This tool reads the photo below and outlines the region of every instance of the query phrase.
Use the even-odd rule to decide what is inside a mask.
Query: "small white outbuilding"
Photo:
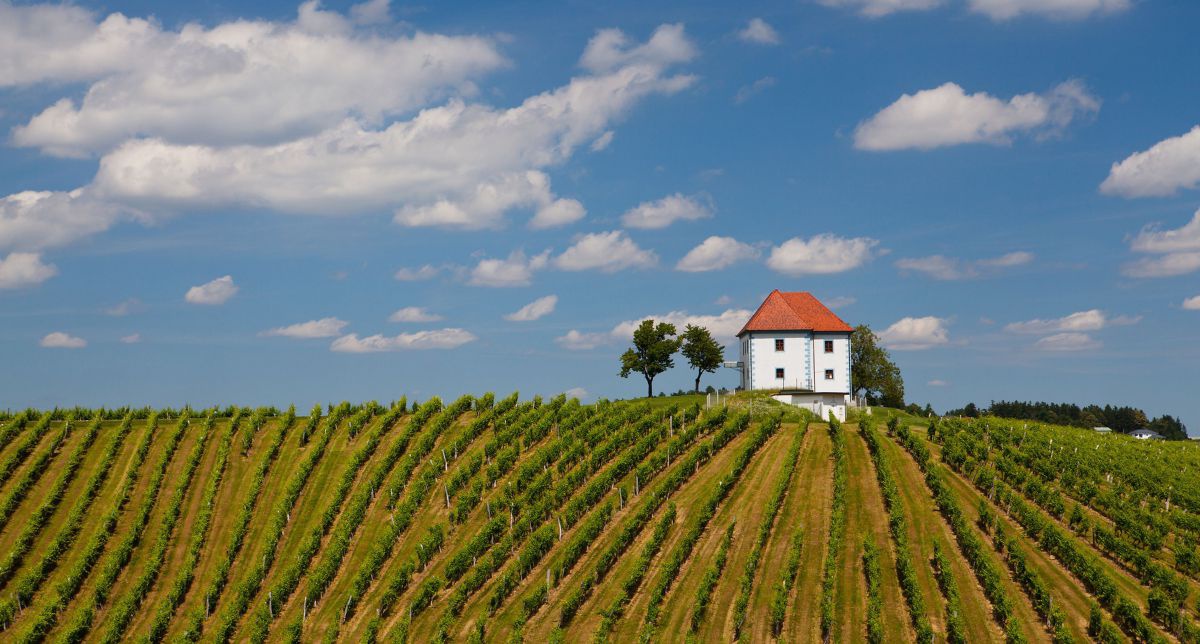
[[[844,422],[851,392],[850,335],[853,329],[808,292],[783,292],[773,290],[737,335],[740,345],[741,389],[774,391],[773,397],[783,402],[809,409],[823,419],[831,413]]]

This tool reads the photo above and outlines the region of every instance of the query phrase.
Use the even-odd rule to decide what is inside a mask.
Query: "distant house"
[[[844,420],[851,392],[850,355],[850,335],[853,329],[808,292],[783,292],[773,290],[737,335],[741,351],[741,388],[747,390],[770,390],[776,400],[809,409],[824,419],[831,412],[840,420]]]
[[[1129,433],[1129,436],[1137,439],[1146,440],[1163,440],[1164,438],[1160,433],[1144,428],[1135,430]]]
[[[1111,433],[1112,429],[1108,427],[1102,426],[1097,427],[1093,427],[1093,430],[1098,433]]]

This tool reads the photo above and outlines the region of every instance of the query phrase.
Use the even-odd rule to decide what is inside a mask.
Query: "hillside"
[[[1196,585],[1200,578],[1200,451],[1192,444],[1167,444],[1017,422],[942,420],[930,431],[928,421],[882,413],[831,426],[759,399],[737,396],[722,407],[704,411],[692,398],[579,405],[578,401],[497,399],[490,395],[443,404],[343,407],[309,418],[238,409],[110,420],[21,416],[0,425],[0,623],[5,641],[485,641],[820,641],[1168,641],[1200,641]]]

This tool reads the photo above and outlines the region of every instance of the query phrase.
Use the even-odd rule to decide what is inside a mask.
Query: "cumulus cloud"
[[[734,97],[734,102],[739,105],[745,103],[756,95],[769,88],[774,86],[777,82],[775,78],[771,76],[767,76],[759,79],[750,84],[740,87]]]
[[[522,250],[515,250],[505,259],[481,259],[470,273],[469,284],[477,286],[494,287],[514,287],[527,286],[531,283],[534,272],[545,268],[549,262],[550,250],[528,258]]]
[[[0,50],[0,84],[81,80],[93,81],[79,101],[64,97],[13,131],[13,142],[59,155],[74,156],[104,151],[129,138],[144,136],[185,144],[276,143],[299,135],[312,134],[351,115],[374,124],[448,96],[474,94],[474,80],[507,64],[492,38],[467,35],[447,36],[420,32],[385,36],[375,32],[358,32],[341,14],[320,10],[315,2],[303,3],[294,22],[237,20],[206,28],[191,22],[178,31],[164,30],[155,22],[112,14],[100,21],[89,12],[63,7],[0,5],[0,40],[11,44]]]
[[[658,200],[644,202],[626,212],[621,219],[623,225],[630,228],[643,229],[659,229],[667,227],[677,221],[691,221],[713,217],[712,208],[699,198],[676,193]]]
[[[1200,270],[1200,210],[1197,210],[1189,222],[1177,229],[1162,229],[1160,224],[1147,225],[1132,240],[1130,246],[1133,251],[1153,255],[1127,264],[1123,268],[1123,273],[1129,276],[1147,278],[1176,276]]]
[[[429,312],[425,307],[404,307],[397,310],[390,315],[388,319],[389,322],[432,322],[444,319],[442,316]]]
[[[652,251],[642,249],[621,230],[588,234],[581,237],[554,260],[555,266],[561,270],[570,271],[596,270],[611,273],[631,268],[647,268],[655,266],[658,260],[657,255]]]
[[[442,269],[429,264],[426,264],[416,268],[404,267],[397,270],[394,274],[394,278],[399,281],[423,281],[431,279],[435,277],[440,273]]]
[[[51,332],[43,337],[40,341],[40,346],[46,348],[53,348],[76,349],[87,347],[87,341],[82,338],[62,332]]]
[[[122,337],[118,340],[124,344],[136,344],[141,342],[141,334],[136,332]]]
[[[680,334],[687,325],[706,327],[718,340],[731,341],[749,318],[753,315],[753,311],[744,309],[728,309],[719,314],[690,314],[685,311],[673,311],[663,314],[643,316],[618,323],[609,332],[581,332],[574,329],[555,339],[559,345],[572,350],[589,350],[600,346],[629,341],[637,327],[646,319],[674,324]]]
[[[598,31],[588,44],[580,60],[580,66],[594,73],[605,73],[623,67],[664,67],[688,61],[694,58],[698,52],[686,35],[682,24],[666,24],[659,27],[647,42],[639,45],[632,42],[628,36],[619,29],[605,29]]]
[[[555,342],[565,349],[572,350],[589,350],[608,343],[612,342],[612,338],[610,334],[606,333],[586,333],[573,329],[562,336],[556,338]]]
[[[1092,350],[1100,347],[1103,344],[1087,333],[1071,332],[1066,332],[1048,336],[1040,339],[1034,344],[1034,348],[1038,350],[1059,352]]]
[[[922,350],[944,345],[949,342],[949,336],[946,319],[930,316],[923,317],[906,317],[899,320],[882,331],[879,335],[884,344],[895,350]]]
[[[204,305],[220,305],[225,303],[239,291],[239,287],[235,285],[233,279],[229,274],[204,284],[192,287],[186,292],[185,299],[188,303]]]
[[[996,257],[972,261],[938,255],[916,258],[904,258],[897,260],[896,266],[903,271],[920,273],[935,279],[947,281],[976,278],[999,269],[1023,265],[1031,262],[1034,258],[1034,254],[1024,251],[1016,251]]]
[[[1100,186],[1101,191],[1106,194],[1128,197],[1162,196],[1174,194],[1181,189],[1195,189],[1200,183],[1200,125],[1185,134],[1163,140],[1147,150],[1135,153],[1123,160],[1112,165],[1109,175]]]
[[[738,38],[745,42],[761,45],[778,45],[781,41],[779,34],[771,25],[762,19],[757,17],[750,20],[745,27],[737,32]]]
[[[332,351],[350,353],[370,353],[412,350],[453,349],[476,340],[476,335],[459,328],[436,329],[389,336],[378,334],[362,338],[355,334],[345,335],[334,340],[330,347]]]
[[[504,319],[511,321],[533,321],[552,313],[555,309],[558,299],[556,295],[548,295],[537,299],[514,312],[504,316]]]
[[[969,0],[968,4],[972,11],[983,14],[996,21],[1004,21],[1027,15],[1060,20],[1079,20],[1095,15],[1116,13],[1128,9],[1131,5],[1130,0]]]
[[[104,314],[115,317],[122,317],[143,311],[147,308],[138,298],[130,298],[104,309]]]
[[[1043,319],[1035,319],[1027,321],[1010,323],[1004,327],[1006,331],[1025,334],[1043,334],[1054,333],[1094,331],[1113,326],[1125,326],[1135,324],[1140,321],[1141,317],[1131,316],[1110,316],[1100,309],[1091,309],[1070,314],[1061,318]]]
[[[58,271],[54,265],[42,262],[40,253],[13,252],[0,260],[0,289],[12,289],[36,286],[57,275]]]
[[[259,336],[270,337],[274,336],[302,339],[337,337],[349,323],[334,316],[320,319],[274,328],[260,333]]]
[[[797,237],[786,241],[772,249],[766,265],[776,272],[792,276],[841,273],[859,267],[872,259],[878,240],[864,237],[852,238],[843,238],[830,233],[823,233],[808,239]]]
[[[1200,310],[1200,294],[1186,299],[1182,302],[1182,307],[1187,310]]]
[[[539,208],[529,223],[529,227],[533,229],[544,229],[563,226],[573,223],[582,219],[586,216],[586,210],[580,202],[574,199],[566,199],[560,198],[546,203]]]
[[[854,10],[866,17],[876,18],[904,11],[919,11],[928,10],[940,5],[942,0],[817,0],[820,4],[830,7]]]
[[[927,149],[971,143],[1010,144],[1014,135],[1031,132],[1042,138],[1060,133],[1077,117],[1095,114],[1100,108],[1100,100],[1089,93],[1081,82],[1072,80],[1063,83],[1043,94],[1028,93],[1015,96],[1006,101],[983,92],[968,94],[957,84],[949,82],[936,88],[905,95],[857,127],[854,135],[855,147],[862,150],[885,151],[908,149]]]
[[[688,252],[676,265],[676,270],[688,272],[703,272],[723,269],[738,262],[757,258],[760,254],[758,250],[749,244],[738,241],[732,237],[710,236],[697,246]]]
[[[86,190],[79,189],[69,192],[37,191],[22,191],[0,199],[0,249],[37,250],[65,245],[109,229],[127,210],[95,198]]]

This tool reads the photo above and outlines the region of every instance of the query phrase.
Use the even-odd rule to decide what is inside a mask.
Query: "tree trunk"
[[[652,384],[653,378],[647,375],[645,377],[647,384],[648,392],[647,397],[652,399],[653,393]]]
[[[700,386],[700,382],[703,372],[702,370],[698,370],[697,375],[695,381],[695,393],[700,393],[699,386]]]

